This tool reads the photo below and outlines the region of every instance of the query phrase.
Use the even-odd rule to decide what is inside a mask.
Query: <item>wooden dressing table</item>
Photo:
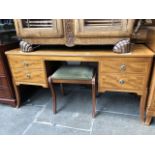
[[[154,53],[144,45],[138,44],[132,47],[131,53],[125,54],[117,54],[112,52],[112,50],[100,49],[94,49],[90,47],[89,49],[84,48],[78,49],[53,49],[55,48],[50,49],[36,50],[38,51],[27,53],[23,53],[20,49],[16,49],[6,52],[12,74],[14,86],[16,91],[17,101],[18,108],[20,104],[20,95],[18,86],[22,84],[31,85],[41,86],[48,89],[47,72],[45,62],[48,61],[73,61],[90,62],[94,62],[98,63],[98,92],[113,91],[126,92],[130,92],[135,93],[141,97],[140,102],[140,116],[142,121],[144,121],[144,116],[146,100],[147,95],[149,78],[152,61]]]

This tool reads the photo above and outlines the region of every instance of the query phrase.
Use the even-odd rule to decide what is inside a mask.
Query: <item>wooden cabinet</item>
[[[91,45],[102,44],[115,44],[119,41],[123,39],[130,38],[134,28],[135,20],[131,19],[16,19],[15,21],[14,19],[17,34],[19,37],[31,44],[61,44],[69,46],[80,45],[88,45],[93,44]]]
[[[8,43],[0,45],[0,103],[4,103],[9,104],[13,106],[16,106],[16,98],[14,92],[13,86],[12,83],[12,79],[10,75],[10,71],[9,69],[7,60],[5,54],[4,54],[6,50],[11,50],[9,49],[17,48],[18,46],[18,42],[14,42],[12,43]]]

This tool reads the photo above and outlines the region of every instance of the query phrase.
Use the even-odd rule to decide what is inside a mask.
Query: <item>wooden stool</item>
[[[53,113],[56,113],[56,95],[53,84],[56,83],[60,83],[61,85],[61,89],[63,93],[63,89],[62,85],[63,83],[68,84],[85,84],[92,85],[92,117],[95,117],[96,109],[96,74],[94,74],[94,69],[90,67],[84,66],[75,66],[71,65],[73,66],[63,66],[56,70],[52,75],[48,77],[48,80],[52,96],[53,104],[52,103],[53,109]]]

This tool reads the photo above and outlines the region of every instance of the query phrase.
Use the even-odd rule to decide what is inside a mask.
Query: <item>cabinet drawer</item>
[[[31,68],[38,69],[42,69],[44,68],[44,64],[43,64],[42,60],[38,59],[40,58],[30,57],[26,57],[12,56],[14,57],[10,57],[9,59],[12,69],[21,68]]]
[[[136,75],[132,75],[134,74],[130,75],[130,74],[126,75],[122,74],[124,75],[116,74],[104,74],[100,77],[99,82],[99,86],[101,89],[104,88],[114,89],[127,90],[142,90],[144,88],[145,84],[145,78],[144,76]]]
[[[46,82],[46,78],[45,74],[43,70],[36,70],[32,69],[26,70],[17,69],[13,71],[13,75],[15,80],[15,82],[21,82],[19,83],[26,82],[30,84],[33,83],[40,84],[44,84]]]
[[[5,76],[0,76],[0,87],[8,87],[8,82]]]
[[[0,74],[4,74],[4,71],[2,61],[0,57]]]
[[[5,88],[0,88],[0,98],[12,98],[12,96],[9,89]]]
[[[149,59],[139,58],[111,58],[107,59],[102,62],[100,62],[100,70],[98,71],[105,73],[137,73],[135,74],[139,73],[143,73],[147,72],[147,71],[149,64]]]

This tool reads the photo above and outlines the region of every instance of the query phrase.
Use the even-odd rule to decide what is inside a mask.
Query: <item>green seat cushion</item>
[[[52,76],[53,79],[60,79],[65,80],[63,79],[69,80],[73,79],[74,80],[87,80],[92,79],[93,75],[93,68],[85,66],[63,66],[61,67],[54,72]]]

